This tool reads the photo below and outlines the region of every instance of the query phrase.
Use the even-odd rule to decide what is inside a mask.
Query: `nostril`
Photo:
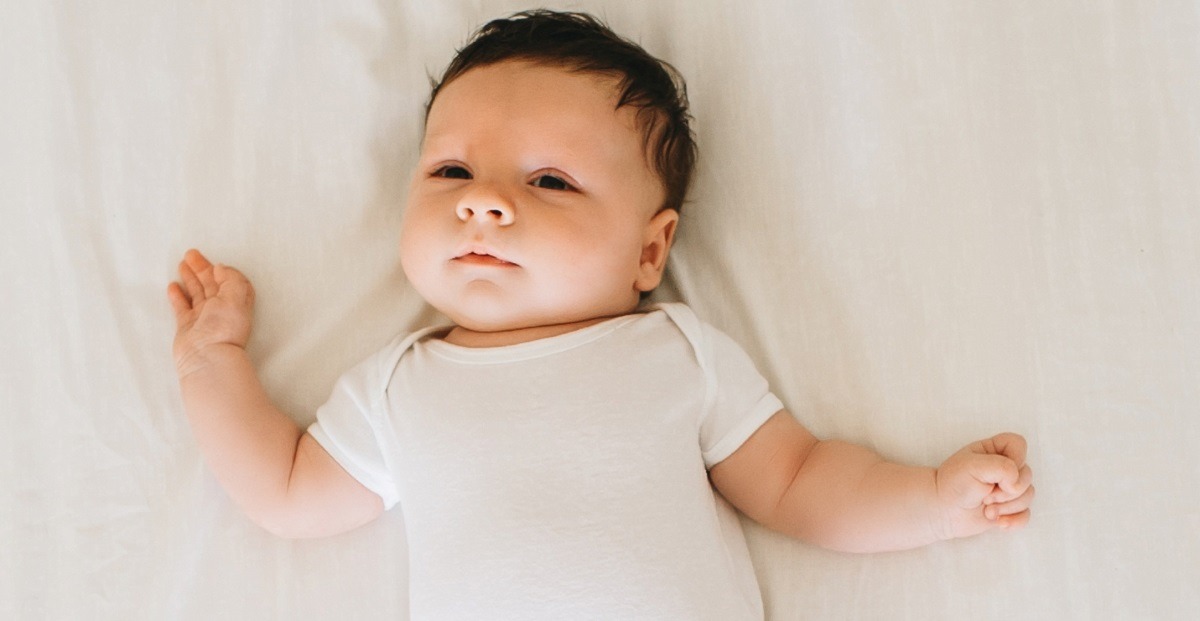
[[[456,205],[455,212],[458,218],[464,223],[477,218],[494,221],[502,226],[513,223],[513,210],[505,205],[479,205],[464,201]]]

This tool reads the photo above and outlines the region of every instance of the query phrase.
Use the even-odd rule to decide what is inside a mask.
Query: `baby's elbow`
[[[259,511],[246,511],[245,516],[254,524],[273,536],[285,539],[296,539],[300,538],[293,522],[277,511],[257,510]]]
[[[337,519],[318,511],[307,511],[297,507],[276,510],[268,514],[262,514],[251,518],[255,523],[272,535],[283,539],[294,540],[313,539],[334,536],[356,529],[373,520],[382,510],[370,515],[356,516],[356,519]]]
[[[297,515],[295,511],[283,506],[277,507],[259,507],[245,512],[246,517],[253,523],[275,537],[291,540],[310,538],[318,535],[311,534],[311,530],[302,516]]]
[[[293,525],[281,522],[270,521],[266,522],[256,522],[259,526],[272,535],[278,538],[289,540],[296,540],[310,538],[312,536],[306,536],[303,531],[294,527]]]
[[[281,519],[279,520],[268,520],[256,521],[257,525],[275,537],[288,540],[300,540],[320,538],[330,536],[337,533],[324,531],[313,527],[311,524],[307,524],[302,521]]]

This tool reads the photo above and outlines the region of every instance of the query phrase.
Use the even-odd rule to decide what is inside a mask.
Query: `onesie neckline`
[[[452,344],[440,339],[431,337],[444,335],[451,327],[444,327],[432,331],[418,342],[422,347],[439,356],[456,362],[476,364],[489,364],[515,362],[548,356],[579,347],[601,338],[633,322],[660,311],[657,307],[649,307],[562,334],[511,345],[475,348]]]

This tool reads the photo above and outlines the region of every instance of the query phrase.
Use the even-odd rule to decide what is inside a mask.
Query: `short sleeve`
[[[385,457],[385,442],[381,432],[387,425],[383,424],[386,382],[390,373],[385,368],[395,346],[394,344],[365,360],[341,376],[326,403],[317,410],[317,421],[306,430],[348,473],[370,490],[380,496],[386,509],[397,504],[398,494]]]
[[[768,419],[783,408],[783,404],[770,390],[767,380],[759,373],[751,359],[739,345],[724,333],[705,323],[701,323],[701,365],[705,370],[710,386],[708,404],[700,424],[700,436],[702,455],[706,468],[711,468],[732,454]]]

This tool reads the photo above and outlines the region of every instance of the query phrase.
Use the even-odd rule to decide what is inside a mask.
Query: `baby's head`
[[[466,329],[488,332],[567,323],[626,313],[637,307],[641,295],[659,285],[696,157],[683,84],[673,69],[586,15],[532,11],[487,24],[463,47],[434,88],[426,112],[426,131],[410,190],[401,239],[401,259],[408,278],[426,300]]]
[[[613,79],[618,90],[617,108],[630,107],[634,112],[654,171],[663,185],[665,196],[661,208],[681,210],[696,159],[695,143],[690,129],[686,89],[682,78],[672,66],[652,56],[639,46],[620,37],[595,18],[586,14],[533,10],[490,22],[475,33],[467,46],[460,50],[433,88],[426,109],[426,120],[441,90],[454,80],[472,69],[507,61],[524,61],[575,73],[605,76]]]

